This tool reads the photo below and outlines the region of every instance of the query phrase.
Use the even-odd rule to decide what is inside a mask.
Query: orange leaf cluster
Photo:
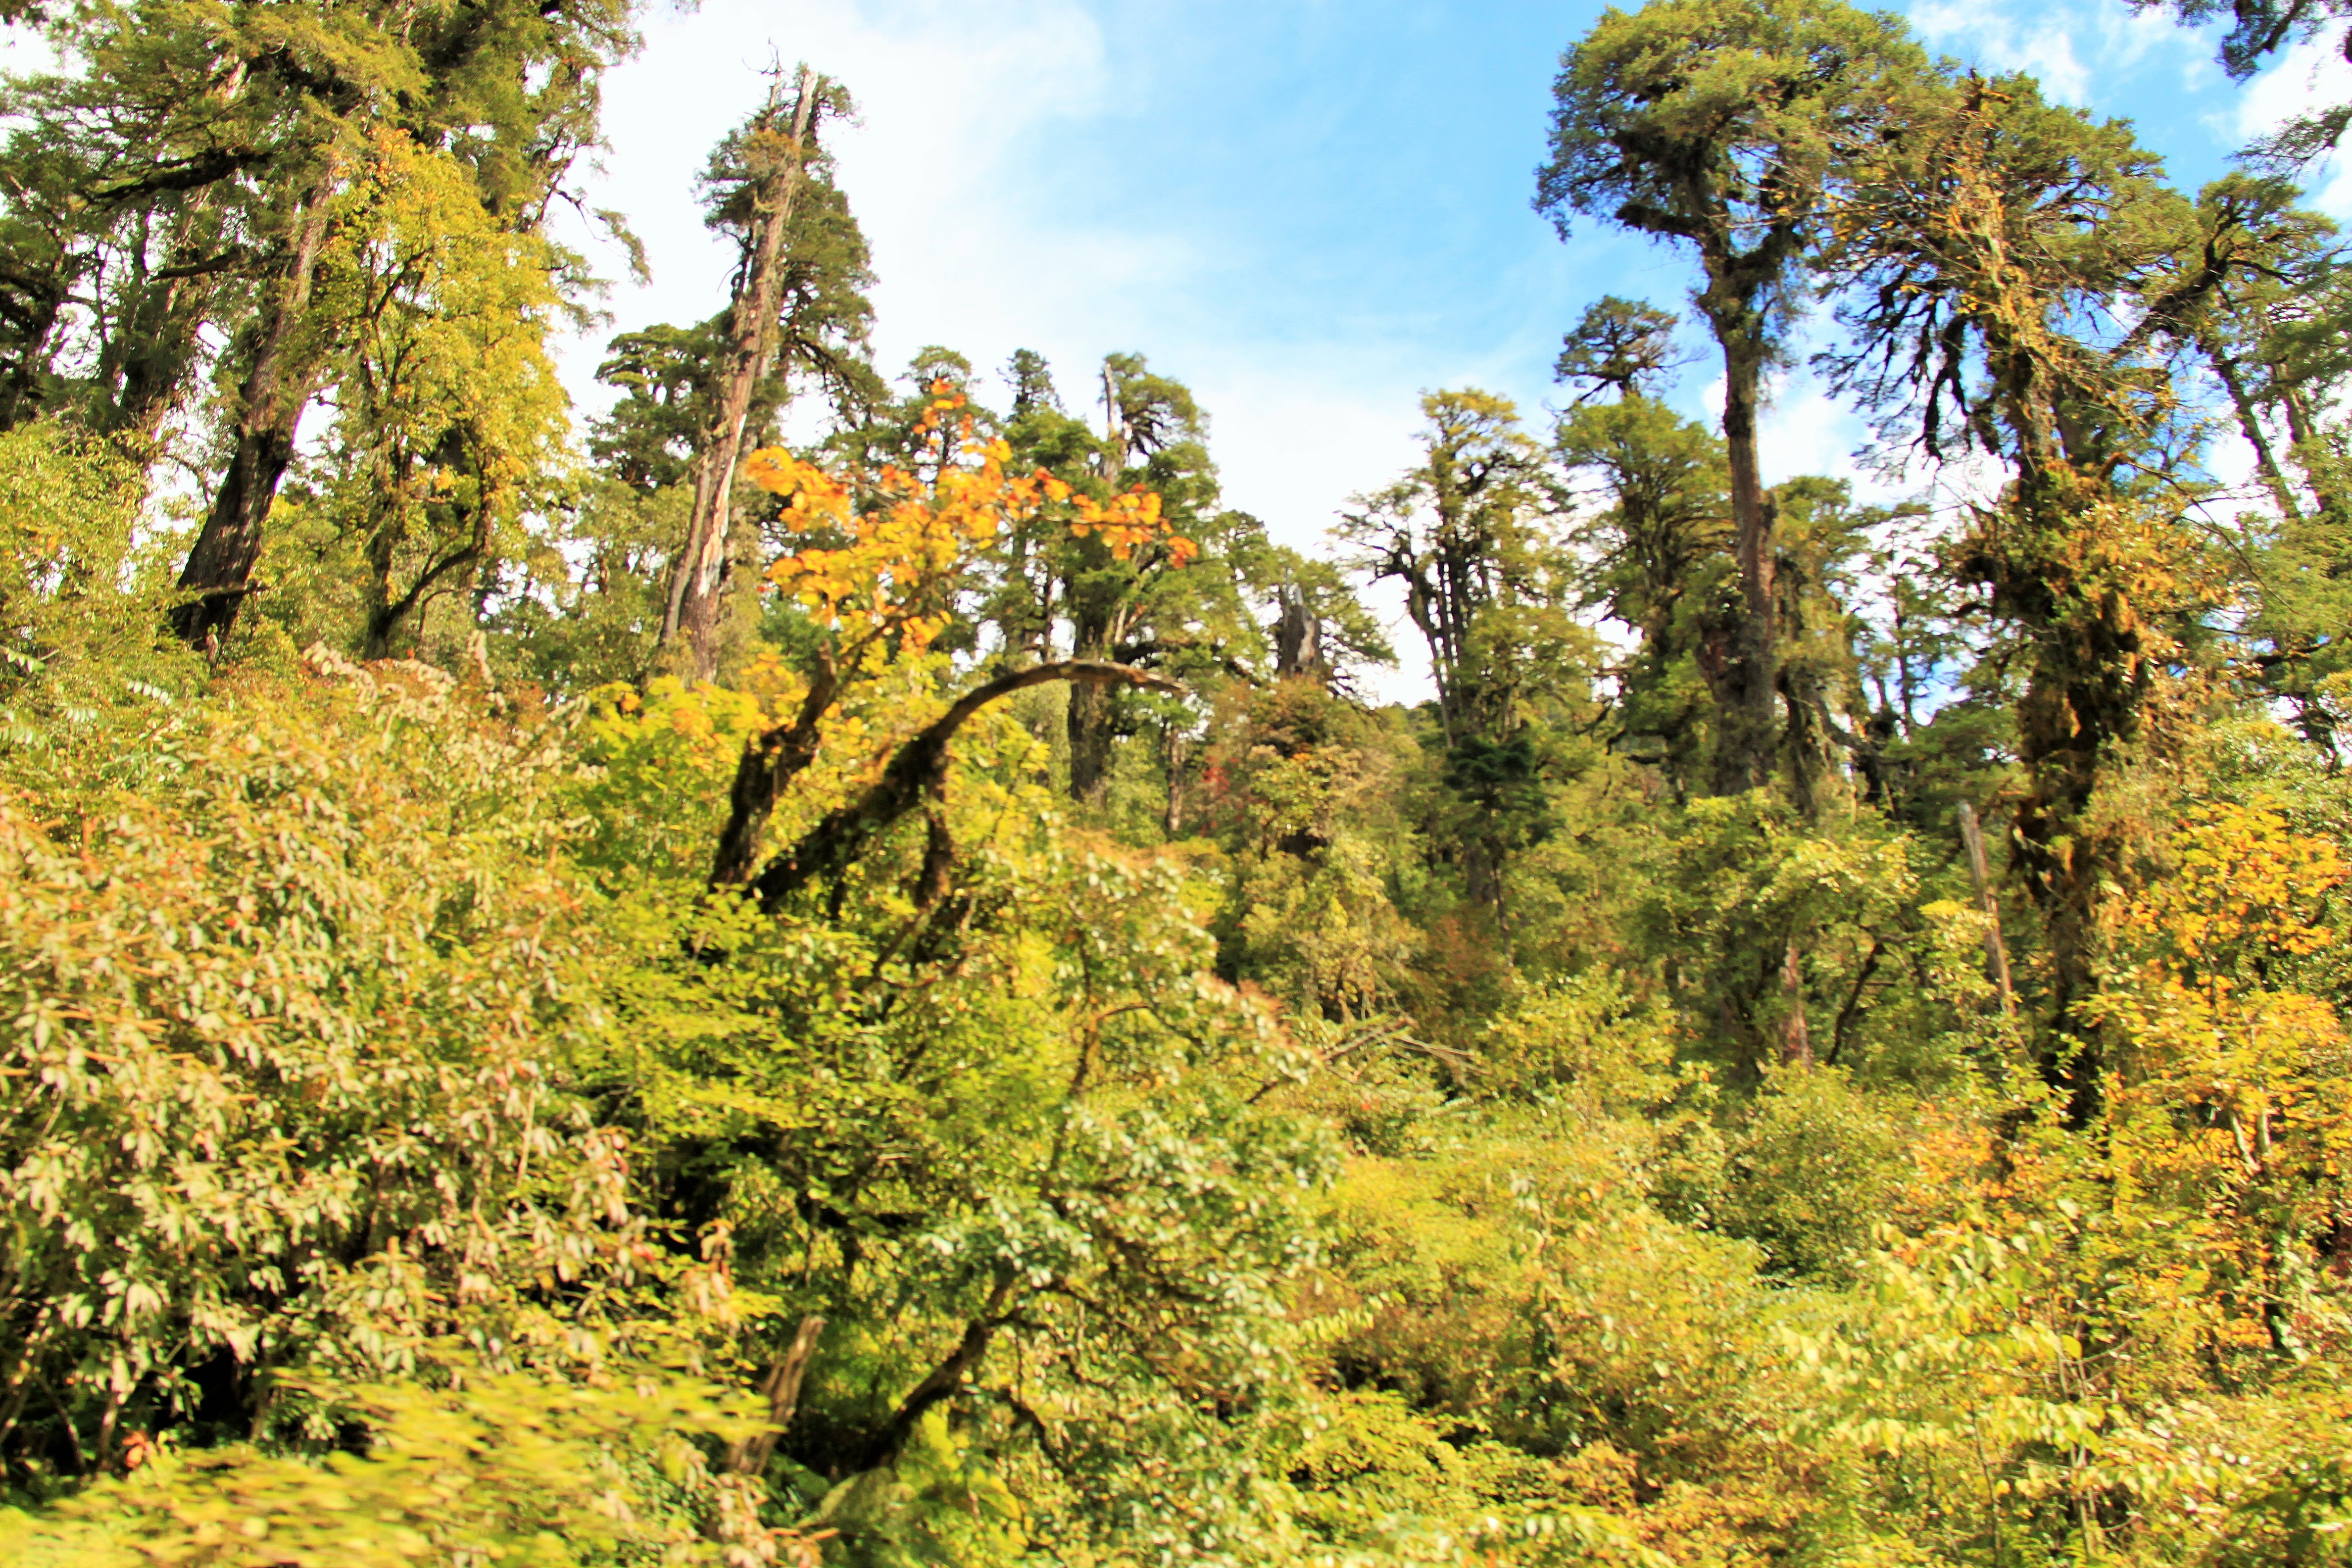
[[[970,416],[958,417],[952,444],[946,425],[965,399],[938,384],[915,432],[931,442],[940,458],[930,477],[889,464],[875,473],[835,471],[775,447],[756,450],[741,465],[744,476],[765,490],[789,498],[789,523],[800,533],[840,538],[837,546],[811,545],[780,558],[768,571],[769,580],[861,650],[894,637],[905,651],[920,652],[948,626],[957,594],[970,585],[985,555],[1016,526],[1054,507],[1067,510],[1075,536],[1101,536],[1120,561],[1145,546],[1163,549],[1179,566],[1197,555],[1194,542],[1173,532],[1161,515],[1160,496],[1138,488],[1098,503],[1042,469],[1024,476],[1006,473],[1007,444],[973,438]]]
[[[1138,488],[1113,496],[1108,504],[1098,504],[1081,495],[1071,498],[1080,516],[1071,526],[1072,533],[1082,538],[1094,534],[1103,537],[1117,560],[1128,561],[1137,547],[1159,542],[1170,551],[1174,565],[1182,566],[1198,553],[1194,542],[1169,531],[1161,515],[1160,495]]]

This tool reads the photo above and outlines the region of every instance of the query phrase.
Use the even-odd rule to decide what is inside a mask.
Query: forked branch
[[[1135,687],[1181,694],[1182,686],[1133,667],[1097,660],[1071,659],[1040,664],[997,677],[961,697],[938,720],[899,747],[876,782],[855,802],[827,814],[794,844],[775,855],[751,882],[763,912],[773,913],[794,893],[816,880],[838,876],[863,854],[871,841],[945,784],[950,743],[961,728],[990,704],[1030,687],[1059,682]],[[737,818],[730,821],[713,878],[714,888],[743,879],[727,873],[739,855],[747,865],[750,837],[758,825],[742,823],[745,805],[756,805],[761,821],[776,797],[773,788],[760,788],[777,770],[754,759],[766,736],[747,753],[743,768],[751,789],[738,788]]]

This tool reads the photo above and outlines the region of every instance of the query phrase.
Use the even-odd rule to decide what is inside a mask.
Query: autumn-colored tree
[[[2110,1146],[2117,1174],[2147,1205],[2176,1216],[2188,1228],[2178,1242],[2209,1276],[2207,1290],[2183,1307],[2212,1314],[2215,1341],[2239,1353],[2252,1343],[2283,1352],[2311,1310],[2315,1257],[2352,1267],[2352,1194],[2344,1184],[2352,1131],[2341,1110],[2352,1043],[2336,1005],[2294,985],[2294,972],[2334,945],[2337,933],[2320,911],[2348,869],[2336,841],[2295,831],[2273,799],[2195,805],[2168,837],[2167,874],[2120,912],[2125,964],[2087,1009],[2116,1037],[2110,1070]]]
[[[765,107],[719,148],[709,176],[712,224],[735,233],[742,248],[734,297],[724,320],[722,353],[710,371],[693,445],[693,490],[685,538],[671,574],[660,638],[680,646],[685,670],[708,680],[719,668],[719,623],[726,584],[734,565],[729,546],[740,458],[789,392],[795,373],[814,374],[844,405],[870,395],[871,374],[860,355],[866,316],[863,240],[840,197],[816,139],[820,118],[854,112],[845,90],[803,67],[788,111],[779,79]]]
[[[0,1567],[302,1563],[1291,1568],[2333,1565],[2352,1526],[2351,780],[2343,770],[2347,303],[2336,237],[2276,157],[2184,195],[2122,128],[1916,55],[1894,20],[1795,0],[1672,0],[1601,17],[1564,61],[1546,198],[1696,254],[1698,325],[1733,371],[1723,432],[1693,416],[1673,310],[1604,296],[1566,334],[1548,443],[1490,393],[1437,392],[1412,471],[1349,507],[1338,548],[1284,547],[1223,502],[1202,403],[1137,353],[1064,387],[1029,350],[991,377],[937,345],[889,387],[866,364],[868,258],[844,191],[785,84],[711,163],[709,216],[745,263],[723,312],[614,337],[601,374],[620,395],[577,451],[548,350],[583,276],[543,230],[626,18],[605,10],[134,4],[21,13],[56,60],[14,83],[0,202]],[[1757,405],[1810,298],[1830,390],[1876,422],[1875,478],[1934,490],[1879,506],[1859,480],[1761,475]],[[1430,655],[1428,690],[1372,680],[1395,598]],[[268,552],[184,592],[183,499],[223,548]],[[2330,9],[2252,4],[2229,47],[2252,61]],[[171,626],[245,606],[192,647]],[[205,495],[153,482],[193,457]]]
[[[927,447],[929,475],[887,464],[872,474],[837,475],[778,448],[761,449],[745,461],[747,478],[788,500],[788,528],[805,542],[770,567],[771,582],[813,614],[824,631],[793,715],[754,738],[745,750],[711,875],[715,888],[749,882],[768,906],[855,858],[865,836],[915,807],[945,765],[946,747],[959,727],[986,704],[1026,687],[1051,682],[1138,684],[1152,679],[1129,667],[1091,658],[1018,667],[967,694],[896,758],[869,795],[753,874],[758,838],[782,791],[815,756],[824,721],[845,684],[873,676],[891,658],[919,654],[951,624],[973,584],[974,568],[1013,526],[1048,509],[1066,509],[1066,529],[1119,561],[1146,550],[1181,563],[1195,546],[1163,524],[1158,495],[1137,488],[1099,503],[1042,470],[1024,478],[1006,474],[1007,445],[974,439],[963,396],[941,379],[916,430]]]
[[[316,290],[319,306],[339,323],[336,421],[322,469],[331,477],[313,507],[341,537],[327,572],[360,567],[360,652],[370,658],[415,646],[416,623],[434,596],[457,593],[465,605],[494,584],[500,563],[520,552],[521,513],[559,468],[569,420],[546,341],[559,306],[546,243],[509,230],[484,215],[465,166],[386,131],[370,149],[365,169],[340,196]]]
[[[296,26],[268,9],[221,14],[173,0],[32,16],[63,65],[23,79],[9,156],[32,177],[9,180],[7,236],[25,248],[11,265],[14,416],[80,409],[96,426],[149,442],[211,368],[221,395],[204,423],[216,427],[225,457],[208,489],[210,507],[185,563],[174,626],[192,646],[218,645],[251,595],[271,503],[295,452],[299,421],[330,372],[333,328],[315,294],[341,195],[364,165],[378,131],[395,132],[466,166],[481,212],[511,233],[534,234],[581,147],[595,138],[601,70],[635,43],[620,0],[447,9],[419,16],[359,3],[328,5]],[[79,290],[89,310],[60,309]]]

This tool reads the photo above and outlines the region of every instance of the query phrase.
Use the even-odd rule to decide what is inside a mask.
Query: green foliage
[[[1659,1107],[1693,1079],[1676,1068],[1674,1020],[1654,1000],[1613,973],[1592,970],[1528,989],[1510,1009],[1489,1020],[1481,1044],[1492,1075],[1480,1084],[1488,1093],[1545,1100],[1556,1097],[1614,1115],[1638,1115]]]
[[[1691,792],[1709,774],[1716,689],[1707,677],[1721,661],[1710,658],[1736,620],[1721,442],[1707,432],[1634,390],[1614,403],[1580,403],[1563,415],[1554,432],[1554,448],[1571,477],[1598,476],[1605,505],[1576,531],[1586,554],[1581,587],[1582,600],[1640,633],[1640,648],[1623,675],[1615,718],[1629,752],[1658,765],[1678,795]]]
[[[346,673],[284,688],[261,679],[155,741],[172,768],[142,796],[58,780],[46,821],[23,797],[0,804],[0,907],[9,1111],[0,1133],[0,1183],[13,1237],[0,1309],[8,1325],[0,1426],[82,1470],[113,1461],[128,1431],[187,1417],[278,1366],[312,1363],[383,1370],[411,1364],[422,1340],[471,1323],[477,1335],[563,1352],[564,1323],[597,1319],[653,1262],[628,1212],[623,1146],[576,1114],[555,1080],[586,946],[580,891],[551,858],[566,831],[553,809],[554,731],[475,717],[482,699],[428,673]]]
[[[969,742],[939,818],[961,858],[947,926],[907,894],[921,846],[894,844],[852,871],[835,903],[768,921],[695,900],[701,867],[617,846],[610,872],[627,942],[606,958],[603,1028],[581,1064],[589,1088],[657,1154],[640,1177],[656,1210],[722,1246],[753,1343],[787,1340],[804,1316],[824,1318],[823,1349],[784,1454],[810,1473],[844,1478],[824,1514],[859,1562],[984,1561],[1018,1510],[966,1542],[933,1513],[947,1503],[1000,1513],[1006,1474],[1037,1446],[1058,1458],[1077,1530],[1127,1531],[1132,1479],[1096,1457],[1144,1447],[1177,1466],[1153,1484],[1152,1528],[1178,1540],[1215,1529],[1254,1459],[1212,1441],[1206,1401],[1254,1398],[1282,1376],[1268,1342],[1285,1282],[1312,1257],[1291,1211],[1324,1168],[1321,1138],[1258,1097],[1303,1070],[1267,1012],[1205,973],[1213,950],[1186,906],[1207,903],[1175,870],[1066,836],[1035,775],[1036,742],[1003,723]],[[653,704],[598,720],[601,814],[619,820],[697,812],[723,784],[707,740],[740,700],[664,688]],[[927,666],[911,662],[851,702],[839,733],[891,734],[933,706]],[[798,832],[836,783],[820,770],[777,831]],[[727,951],[723,967],[695,957],[686,934]]]
[[[896,1461],[888,1467],[864,1472],[824,1494],[813,1517],[839,1534],[849,1561],[876,1568],[909,1568],[928,1564],[981,1565],[1020,1561],[1027,1543],[1027,1515],[1017,1497],[967,1442],[959,1440],[942,1412],[934,1410],[922,1417]]]
[[[1252,697],[1247,713],[1228,742],[1212,753],[1213,810],[1231,844],[1229,910],[1238,914],[1221,945],[1220,970],[1243,974],[1301,1012],[1337,1020],[1378,1013],[1394,994],[1412,954],[1412,934],[1392,903],[1388,881],[1403,825],[1389,803],[1421,760],[1402,737],[1305,679],[1292,679]]]
[[[1724,1134],[1720,1186],[1710,1195],[1683,1192],[1685,1202],[1696,1198],[1712,1227],[1759,1244],[1773,1273],[1843,1278],[1873,1250],[1883,1226],[1916,1235],[1947,1216],[1956,1184],[1963,1191],[1990,1159],[1979,1117],[1964,1099],[1927,1105],[1904,1093],[1858,1089],[1842,1069],[1816,1067],[1776,1071],[1764,1092],[1740,1111]]]
[[[330,447],[318,466],[320,482],[278,521],[311,548],[278,552],[284,576],[266,609],[305,642],[358,626],[358,651],[373,658],[412,650],[429,609],[467,583],[492,580],[535,547],[523,521],[564,488],[568,410],[545,341],[560,300],[554,255],[537,236],[513,233],[470,198],[471,174],[458,159],[383,132],[367,150],[365,173],[342,192],[315,300],[333,320],[333,346],[345,363]]]
[[[2188,201],[2121,128],[1926,60],[1894,18],[1811,0],[1667,0],[1601,17],[1564,58],[1539,204],[1681,243],[1727,376],[1720,429],[1674,412],[1677,316],[1605,297],[1567,334],[1558,371],[1576,396],[1541,443],[1490,393],[1434,392],[1413,468],[1355,503],[1325,556],[1283,548],[1221,500],[1207,408],[1139,353],[1113,353],[1067,405],[1040,355],[1015,353],[1001,413],[969,359],[926,347],[896,396],[867,363],[869,255],[821,150],[783,232],[776,355],[750,363],[720,315],[620,333],[599,374],[621,396],[577,453],[546,345],[585,279],[541,231],[627,25],[610,5],[236,14],[146,1],[26,15],[61,64],[13,84],[0,199],[0,1563],[656,1563],[953,1568],[1604,1563],[1664,1568],[2338,1563],[2352,1515],[2342,1375],[2352,1347],[2352,792],[2342,774],[2345,300],[2333,232],[2277,174],[2241,171]],[[1811,476],[1762,484],[1755,413],[1814,288],[1845,331],[1822,363],[1886,437],[1993,465],[1958,520]],[[685,533],[725,387],[751,390],[716,583],[732,605],[698,682],[671,679]],[[1360,671],[1391,657],[1366,580],[1392,583],[1432,659],[1432,701],[1374,707]],[[709,164],[710,224],[749,245],[776,105]],[[2201,443],[2234,428],[2263,491],[2217,552],[2181,508],[2214,497]],[[218,468],[184,589],[166,460]]]
[[[815,1555],[803,1539],[762,1524],[741,1478],[711,1471],[702,1442],[738,1439],[758,1425],[745,1400],[700,1380],[650,1366],[616,1365],[589,1384],[568,1386],[471,1366],[441,1384],[288,1384],[316,1403],[318,1436],[289,1455],[247,1447],[148,1453],[129,1478],[104,1481],[41,1517],[0,1510],[0,1563],[17,1568],[164,1564],[173,1568],[359,1568],[422,1563],[515,1563],[551,1567],[636,1562],[814,1564]]]
[[[105,442],[41,420],[0,432],[0,615],[5,617],[0,646],[0,763],[12,773],[50,763],[50,753],[68,749],[88,754],[121,753],[125,736],[163,721],[194,686],[194,661],[168,652],[159,624],[167,589],[164,561],[138,542],[139,478],[134,464]]]
[[[1659,881],[1638,912],[1650,950],[1666,954],[1668,991],[1693,1037],[1734,1076],[1759,1082],[1769,1063],[1804,1053],[1866,1073],[1934,1083],[1959,1068],[1948,1054],[1963,1042],[1958,1018],[1933,988],[1906,983],[1904,949],[1933,951],[1939,935],[1923,916],[1916,842],[1867,816],[1812,830],[1790,805],[1760,794],[1695,801],[1683,817]],[[1799,984],[1787,984],[1793,963]]]

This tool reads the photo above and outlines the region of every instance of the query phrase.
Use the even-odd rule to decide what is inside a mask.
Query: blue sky
[[[1349,493],[1381,484],[1411,462],[1420,392],[1472,384],[1515,397],[1539,424],[1559,335],[1590,300],[1609,291],[1682,304],[1689,272],[1682,256],[1591,226],[1564,246],[1528,205],[1558,56],[1599,13],[1599,5],[1375,0],[708,0],[648,20],[645,51],[613,75],[596,202],[628,213],[653,256],[654,284],[616,288],[606,304],[619,328],[705,316],[721,303],[729,257],[701,231],[691,183],[715,139],[755,103],[770,54],[808,62],[850,85],[862,120],[833,133],[843,181],[875,247],[879,359],[895,370],[921,344],[944,343],[992,368],[1023,345],[1045,352],[1074,394],[1104,352],[1137,350],[1193,387],[1208,412],[1229,502],[1261,515],[1281,539],[1310,544]],[[2342,79],[2324,42],[2241,86],[2212,64],[2213,41],[2113,0],[1917,0],[1907,15],[1931,47],[1994,68],[2032,68],[2059,99],[2132,121],[2188,188],[2213,176],[2251,133]],[[1799,374],[1780,388],[1764,443],[1769,478],[1842,468],[1860,430]],[[2322,170],[2315,199],[2352,218],[2352,183]],[[570,360],[586,402],[595,346],[583,342]],[[1706,400],[1703,371],[1685,392],[1694,411]]]

